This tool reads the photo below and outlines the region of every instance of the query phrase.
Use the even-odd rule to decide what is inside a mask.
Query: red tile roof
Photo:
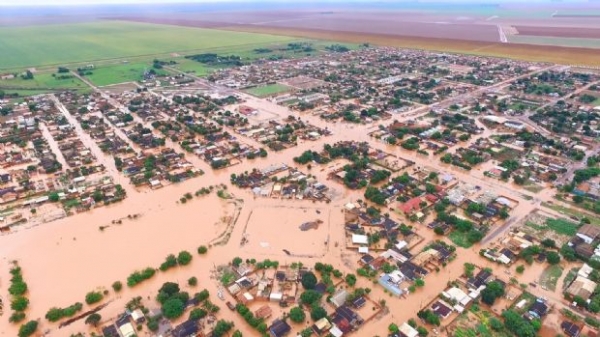
[[[420,204],[422,201],[420,197],[416,197],[409,200],[400,206],[399,209],[406,214],[411,213],[414,211],[420,210]]]

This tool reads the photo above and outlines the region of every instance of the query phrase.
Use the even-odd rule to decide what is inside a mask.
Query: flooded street
[[[84,144],[91,149],[99,162],[105,165],[110,175],[127,189],[127,199],[122,202],[0,237],[0,254],[2,261],[0,272],[0,296],[8,299],[9,263],[16,260],[23,269],[23,276],[29,287],[30,308],[27,312],[28,319],[40,319],[40,331],[48,331],[47,336],[65,336],[89,329],[80,321],[60,330],[43,317],[51,307],[66,307],[76,302],[83,302],[87,291],[109,289],[107,300],[111,303],[100,314],[108,321],[123,311],[124,304],[135,296],[152,299],[160,285],[167,281],[177,282],[190,293],[206,288],[215,295],[219,284],[212,272],[216,266],[227,264],[235,257],[278,260],[282,265],[300,261],[311,267],[316,262],[328,263],[346,273],[355,273],[358,267],[359,253],[346,249],[343,207],[347,202],[365,198],[362,191],[350,191],[327,177],[337,161],[326,165],[313,164],[312,169],[294,164],[293,159],[307,150],[320,151],[324,145],[342,141],[367,141],[374,148],[414,162],[415,166],[450,173],[459,181],[519,201],[505,226],[491,230],[486,243],[492,243],[504,234],[510,227],[539,207],[541,201],[552,201],[551,193],[532,195],[484,176],[479,170],[467,171],[441,163],[438,158],[423,156],[373,139],[368,134],[381,124],[375,123],[366,126],[343,123],[328,123],[318,117],[300,114],[301,119],[321,128],[326,128],[334,134],[314,141],[300,141],[296,147],[280,152],[269,151],[268,157],[245,161],[241,164],[215,171],[197,156],[187,154],[185,158],[206,173],[202,176],[156,190],[136,190],[116,168],[110,157],[101,152],[89,135],[85,134],[74,117],[59,103],[59,108],[76,129]],[[462,275],[464,262],[475,263],[484,268],[496,266],[479,256],[479,244],[470,249],[457,248],[457,258],[439,271],[425,277],[426,286],[405,298],[395,299],[380,287],[360,277],[358,285],[372,288],[371,298],[376,301],[385,300],[389,314],[366,325],[360,332],[360,336],[382,335],[391,321],[400,324],[415,316],[416,312],[446,288],[448,283]],[[230,175],[267,167],[275,163],[283,163],[310,174],[335,192],[331,203],[316,203],[306,200],[286,200],[256,197],[249,191],[231,187]],[[168,254],[176,254],[184,249],[191,252],[194,257],[190,265],[163,272],[133,288],[126,287],[115,295],[110,287],[114,281],[124,282],[132,272],[148,267],[158,268]],[[208,196],[196,197],[184,204],[178,202],[183,195],[203,188],[225,184],[241,209],[238,215],[233,200],[220,199],[214,192]],[[268,101],[246,96],[247,104],[280,119],[296,113]],[[248,337],[256,334],[239,316],[220,311]],[[0,336],[16,336],[17,325],[9,324],[5,316],[0,322]],[[427,241],[441,239],[423,225],[415,224],[415,231]],[[541,271],[533,267],[528,269],[522,279],[532,282]],[[320,220],[318,228],[305,231],[298,229],[302,223]],[[419,107],[414,115],[394,116],[400,120],[414,119],[428,111]],[[196,254],[197,246],[213,244],[206,256]],[[186,281],[193,276],[199,278],[197,290],[188,287]],[[55,143],[49,142],[62,164],[66,165]],[[402,216],[390,211],[393,219],[400,223],[408,221]],[[179,145],[167,139],[167,146],[180,151]],[[245,143],[261,145],[252,140],[244,138]],[[42,131],[46,137],[49,131],[42,124]],[[147,304],[153,308],[156,304],[151,299]],[[224,303],[220,300],[216,303],[224,309]],[[481,138],[490,135],[487,129]]]

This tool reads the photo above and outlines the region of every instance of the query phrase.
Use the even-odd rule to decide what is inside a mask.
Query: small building
[[[580,327],[573,323],[568,321],[563,321],[561,324],[561,328],[566,335],[570,337],[577,337],[580,335],[581,331]]]
[[[272,337],[282,337],[288,335],[291,330],[291,328],[289,324],[282,320],[278,319],[276,319],[271,325],[269,328],[269,332],[271,336]]]
[[[145,322],[145,316],[141,309],[138,308],[131,313],[131,317],[135,323],[140,323],[140,324]]]
[[[594,292],[597,286],[595,282],[581,276],[577,276],[576,278],[567,289],[566,292],[574,297],[577,296],[587,301],[591,296]]]
[[[120,326],[119,327],[119,331],[121,336],[124,337],[130,337],[135,336],[135,330],[132,324],[131,323],[127,323]],[[181,336],[176,336],[179,337]],[[189,336],[184,336],[187,337]]]
[[[581,227],[580,228],[577,233],[576,232],[577,237],[581,238],[586,244],[590,244],[600,237],[600,226],[598,226],[591,224],[586,224]]]
[[[198,335],[199,329],[198,322],[193,320],[189,320],[174,328],[171,333],[173,337],[194,337]]]
[[[332,295],[330,301],[336,308],[341,306],[345,304],[348,298],[349,294],[345,289],[339,289],[336,293]]]

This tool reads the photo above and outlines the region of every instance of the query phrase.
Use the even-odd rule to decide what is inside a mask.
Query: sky
[[[70,5],[93,4],[109,4],[132,3],[180,3],[184,2],[193,3],[207,3],[230,2],[259,2],[262,0],[178,0],[0,0],[0,6],[17,6],[40,5]],[[433,2],[458,2],[462,3],[467,2],[471,2],[488,3],[492,2],[496,3],[507,2],[518,2],[518,0],[434,0]],[[272,2],[293,3],[299,0],[268,0],[265,2]],[[351,1],[337,0],[326,0],[314,1],[312,2],[349,2]],[[585,2],[588,0],[564,0],[560,2]],[[529,0],[526,2],[538,2],[551,1],[551,0]],[[369,0],[354,0],[351,2],[369,2]],[[431,2],[431,0],[426,0],[422,2]],[[383,0],[375,0],[380,2]],[[307,2],[305,0],[301,2]]]

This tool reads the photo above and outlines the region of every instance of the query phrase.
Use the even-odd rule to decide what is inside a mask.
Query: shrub
[[[99,292],[92,291],[92,292],[87,293],[85,298],[85,302],[89,305],[99,302],[103,299],[103,294]]]
[[[15,311],[22,311],[26,310],[29,304],[29,300],[26,298],[21,296],[17,296],[12,299],[11,304],[11,309]]]
[[[116,292],[120,292],[122,289],[122,283],[119,281],[115,281],[112,285],[113,290]]]
[[[9,318],[9,322],[14,323],[16,323],[20,322],[25,319],[26,316],[25,313],[21,312],[13,312]]]
[[[191,262],[192,258],[192,256],[189,252],[185,251],[182,251],[178,254],[177,259],[177,263],[182,266],[187,265]]]
[[[203,255],[207,253],[208,249],[206,246],[202,245],[203,246],[198,247],[198,254]]]
[[[18,336],[21,337],[28,337],[34,334],[36,331],[38,327],[38,322],[32,320],[22,325],[19,329]]]
[[[192,286],[196,286],[198,282],[196,277],[192,277],[188,279],[188,285]]]

